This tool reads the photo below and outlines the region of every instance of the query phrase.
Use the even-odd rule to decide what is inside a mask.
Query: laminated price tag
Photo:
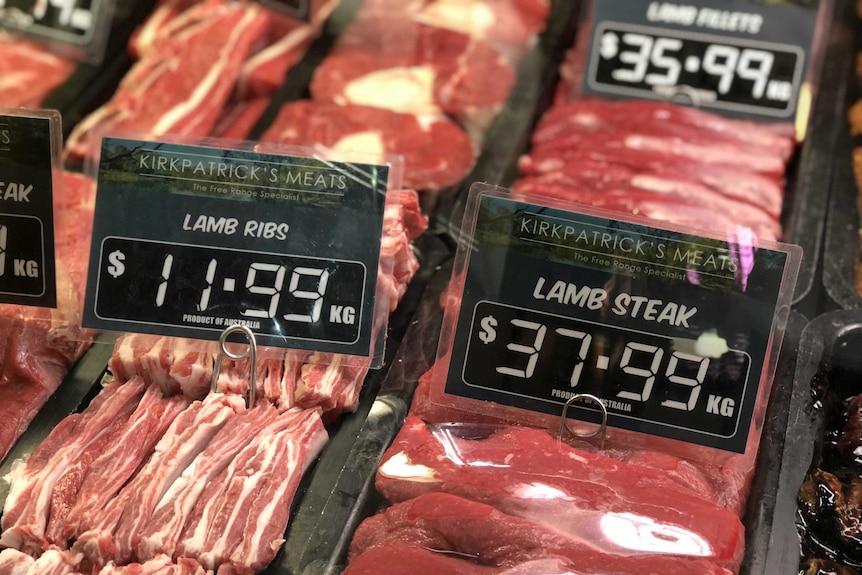
[[[54,247],[54,216],[53,201],[55,176],[59,176],[60,122],[59,113],[0,109],[0,302],[52,308],[57,307],[57,297]]]
[[[668,100],[728,113],[791,121],[795,117],[800,91],[811,63],[819,1],[777,5],[747,0],[693,0],[682,3],[640,0],[595,1],[589,54],[583,89],[585,93],[640,98]]]
[[[102,146],[84,317],[85,327],[202,339],[216,340],[227,326],[248,326],[261,345],[365,356],[370,355],[376,316],[380,311],[377,285],[389,166],[338,162],[302,157],[188,145],[105,138]]]
[[[764,408],[802,253],[796,245],[755,243],[744,233],[729,229],[727,237],[713,237],[682,230],[671,230],[584,207],[527,196],[517,201],[500,192],[473,186],[464,227],[470,240],[458,250],[431,400],[454,407],[532,422],[539,420],[558,421],[568,402],[568,417],[598,423],[606,412],[607,426],[734,452],[745,452],[756,409]]]

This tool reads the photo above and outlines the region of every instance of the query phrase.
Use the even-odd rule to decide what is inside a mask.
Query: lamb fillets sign
[[[22,33],[67,47],[73,57],[88,56],[92,58],[100,58],[106,36],[106,28],[111,14],[112,0],[0,0],[0,28]]]
[[[59,163],[59,115],[55,113],[22,112],[0,109],[0,302],[45,307],[56,307],[56,292],[54,242],[53,185],[55,161]]]
[[[722,112],[792,121],[795,116],[799,93],[809,68],[820,2],[815,0],[769,3],[753,0],[688,0],[684,2],[668,2],[645,0],[615,0],[594,3],[593,28],[583,87],[584,92],[603,95],[670,100]]]
[[[102,146],[84,318],[86,327],[213,340],[230,324],[250,327],[261,345],[369,356],[388,171],[386,166],[331,162],[316,159],[195,146],[104,138]]]
[[[755,247],[742,236],[715,239],[613,219],[602,213],[531,198],[520,200],[474,186],[467,212],[475,215],[475,230],[469,243],[460,248],[447,313],[435,378],[436,398],[475,412],[481,410],[479,402],[493,402],[495,415],[519,418],[518,412],[550,414],[559,419],[564,405],[578,393],[599,397],[609,415],[608,426],[744,453],[756,403],[761,400],[772,351],[777,353],[801,255],[798,246]],[[568,417],[589,421],[600,420],[597,405],[576,399],[568,411]]]

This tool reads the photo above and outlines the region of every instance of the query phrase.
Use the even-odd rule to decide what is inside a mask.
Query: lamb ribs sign
[[[248,326],[262,345],[368,356],[370,351],[388,167],[384,166],[339,163],[307,158],[173,144],[165,144],[106,138],[103,142],[85,312],[86,327],[215,340],[228,325]]]

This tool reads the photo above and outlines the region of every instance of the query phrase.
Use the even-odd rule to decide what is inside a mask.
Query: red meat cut
[[[405,170],[403,187],[427,191],[437,191],[456,184],[466,176],[474,161],[474,152],[467,134],[444,116],[436,115],[419,117],[366,106],[345,106],[317,104],[311,101],[300,101],[283,106],[275,121],[260,141],[293,145],[307,145],[312,142],[337,151],[357,151],[379,156],[383,154],[399,154],[404,156]]]
[[[73,61],[64,59],[54,54],[34,43],[0,33],[0,103],[0,107],[18,108],[16,107],[38,108],[48,95],[68,78],[76,66]]]
[[[98,154],[98,136],[112,132],[136,132],[154,137],[169,134],[189,136],[207,136],[211,132],[231,94],[244,62],[254,47],[267,33],[270,23],[268,14],[256,5],[237,4],[209,0],[198,4],[171,20],[154,45],[124,78],[111,101],[89,116],[74,129],[67,143],[66,153],[69,158],[80,160]]]
[[[394,443],[386,453],[378,470],[376,487],[389,501],[400,502],[431,492],[446,492],[495,506],[506,513],[550,523],[559,530],[579,535],[592,524],[619,520],[623,523],[634,516],[654,527],[646,533],[661,533],[654,542],[632,540],[633,549],[626,549],[626,543],[599,536],[593,543],[616,554],[632,554],[637,549],[649,549],[664,536],[665,552],[672,552],[674,538],[678,536],[679,548],[695,549],[694,554],[731,568],[741,560],[743,548],[743,526],[735,514],[684,486],[661,470],[626,464],[610,457],[573,448],[557,441],[544,431],[530,428],[503,428],[486,439],[477,440],[463,439],[448,431],[435,436],[424,422],[415,416],[409,416]]]
[[[643,552],[609,554],[594,546],[590,539],[562,532],[535,521],[505,514],[491,506],[444,493],[430,493],[392,506],[383,513],[368,518],[358,527],[350,548],[351,558],[377,546],[399,544],[411,544],[435,551],[450,552],[473,558],[478,564],[501,568],[513,567],[532,560],[562,556],[574,569],[590,569],[601,565],[602,573],[613,575],[641,575],[645,573],[660,573],[664,575],[688,575],[692,573],[725,575],[729,572],[701,554],[680,555]],[[594,526],[598,531],[620,529],[617,525],[599,525]],[[618,537],[631,536],[617,532]],[[615,535],[608,532],[604,536]]]

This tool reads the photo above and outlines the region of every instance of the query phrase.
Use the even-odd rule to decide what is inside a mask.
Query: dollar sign
[[[485,316],[480,323],[482,328],[479,334],[479,337],[483,343],[487,344],[495,341],[497,333],[493,328],[499,324],[493,316]]]
[[[125,268],[124,264],[122,263],[125,259],[124,253],[118,250],[110,253],[108,259],[111,265],[108,266],[107,270],[109,274],[116,278],[124,274]]]
[[[613,32],[607,32],[602,36],[601,41],[600,54],[603,59],[610,59],[616,57],[619,51],[619,37]]]

